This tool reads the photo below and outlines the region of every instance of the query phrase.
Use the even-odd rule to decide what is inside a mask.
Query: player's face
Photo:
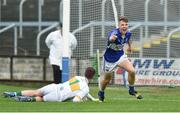
[[[119,23],[119,27],[121,31],[122,32],[126,32],[128,29],[128,23],[123,21],[120,21]]]

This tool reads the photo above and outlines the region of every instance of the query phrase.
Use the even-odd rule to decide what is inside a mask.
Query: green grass
[[[134,97],[129,95],[127,92],[127,88],[121,87],[108,87],[106,90],[106,98],[105,102],[101,103],[102,102],[93,102],[89,101],[80,103],[64,102],[17,102],[15,101],[11,98],[5,98],[2,96],[0,96],[0,112],[61,112],[65,111],[68,112],[94,112],[92,111],[101,112],[179,112],[180,110],[180,87],[171,88],[165,87],[137,87],[138,91],[142,92],[144,96],[144,100],[138,100]],[[26,89],[30,89],[31,88],[14,86],[0,85],[0,91],[1,95],[4,91],[14,91]],[[97,97],[98,87],[96,86],[91,86],[90,91],[91,89],[91,94],[96,97]]]

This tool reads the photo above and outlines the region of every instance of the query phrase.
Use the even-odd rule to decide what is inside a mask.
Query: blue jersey
[[[104,56],[105,60],[109,62],[114,62],[118,61],[120,57],[124,54],[124,49],[123,51],[124,45],[125,43],[129,43],[127,42],[129,41],[131,36],[131,32],[127,31],[129,32],[126,32],[125,37],[123,38],[121,33],[118,27],[117,29],[113,29],[108,35],[108,41],[106,50]],[[111,36],[113,35],[116,35],[117,37],[115,41],[113,42],[111,42],[109,41]]]

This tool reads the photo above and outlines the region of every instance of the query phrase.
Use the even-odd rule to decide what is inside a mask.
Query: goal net
[[[97,50],[99,51],[99,55],[101,59],[106,46],[107,36],[108,32],[117,26],[116,17],[117,16],[123,15],[128,17],[129,21],[129,28],[132,33],[133,50],[132,54],[127,54],[131,58],[169,58],[167,57],[178,58],[180,55],[180,48],[178,44],[180,41],[180,30],[175,30],[180,27],[179,23],[180,19],[180,0],[152,0],[154,1],[136,0],[71,0],[70,7],[70,31],[74,33],[77,39],[78,43],[76,50],[73,53],[70,71],[73,74],[83,75],[85,68],[89,66],[94,66],[98,70],[99,66],[97,60]],[[96,82],[99,70],[97,73],[94,82]],[[173,35],[168,35],[171,31]],[[176,32],[172,32],[174,29]],[[170,41],[170,46],[168,41],[168,40]],[[120,70],[118,73],[122,73]]]

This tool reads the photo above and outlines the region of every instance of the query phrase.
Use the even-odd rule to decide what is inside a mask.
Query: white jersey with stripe
[[[72,101],[81,101],[84,97],[88,95],[89,92],[88,81],[85,77],[79,76],[75,76],[68,81],[61,84],[52,84],[42,87],[40,90],[43,94],[44,95],[43,98],[44,101],[59,101],[61,102],[71,98],[72,99],[74,100]],[[78,98],[79,100],[76,99]]]
[[[60,93],[61,95],[61,100],[63,101],[69,98],[74,98],[75,96],[79,98],[80,99],[81,99],[86,96],[87,96],[88,92],[89,94],[88,80],[84,77],[80,76],[76,76],[72,78],[68,81],[62,84],[63,85],[59,87],[63,87],[64,89],[62,93]]]

